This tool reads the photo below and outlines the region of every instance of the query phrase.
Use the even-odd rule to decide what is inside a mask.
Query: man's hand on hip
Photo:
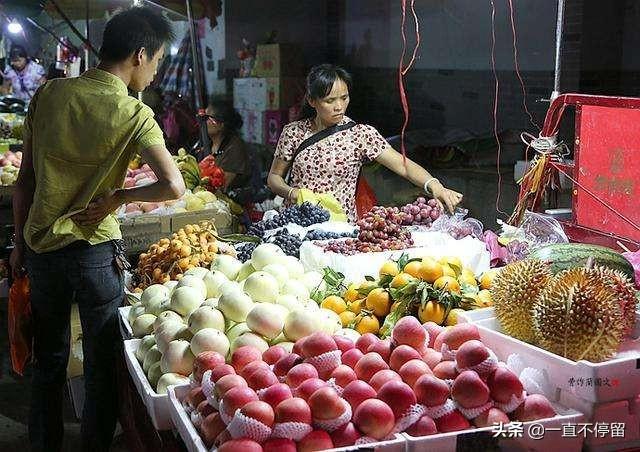
[[[95,199],[88,205],[86,209],[72,216],[73,221],[82,226],[92,225],[97,224],[120,207],[122,203],[120,194],[120,190],[112,190],[100,197]]]

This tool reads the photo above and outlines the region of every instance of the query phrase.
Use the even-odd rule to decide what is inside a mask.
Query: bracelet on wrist
[[[435,181],[439,183],[439,179],[438,179],[434,177],[430,177],[425,183],[423,187],[424,191],[428,194],[433,195],[433,194],[430,188],[429,189],[429,184],[434,181]]]

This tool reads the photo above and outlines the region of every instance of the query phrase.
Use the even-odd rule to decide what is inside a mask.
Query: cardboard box
[[[289,122],[289,110],[271,110],[264,113],[264,123],[265,144],[269,145],[276,146],[284,126]]]
[[[299,102],[304,95],[305,86],[303,78],[286,77],[282,78],[240,78],[234,79],[234,108],[241,110],[251,110],[263,112],[269,110],[279,110],[287,108]]]
[[[256,56],[256,60],[252,74],[257,77],[272,77],[295,76],[300,76],[304,75],[303,59],[299,48],[290,44],[263,44],[257,46]]]
[[[127,253],[135,254],[147,251],[150,245],[156,242],[162,238],[170,236],[171,232],[169,217],[162,217],[154,215],[142,215],[137,217],[120,220],[120,227],[125,247]]]

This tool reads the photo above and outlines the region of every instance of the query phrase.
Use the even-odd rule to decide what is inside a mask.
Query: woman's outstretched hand
[[[445,207],[451,213],[453,213],[456,206],[461,202],[463,198],[462,194],[452,190],[448,189],[439,183],[430,190],[434,198],[440,203],[441,207]]]

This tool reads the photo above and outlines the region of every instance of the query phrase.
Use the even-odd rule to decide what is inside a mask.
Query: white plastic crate
[[[630,338],[623,343],[617,355],[608,361],[597,363],[585,361],[573,361],[504,334],[498,321],[494,316],[477,319],[467,316],[471,322],[478,326],[482,340],[488,346],[504,361],[511,354],[518,354],[527,367],[544,369],[555,389],[569,393],[587,402],[596,403],[611,402],[635,398],[640,391],[640,318],[637,319],[636,327]]]
[[[190,385],[181,385],[179,386],[170,386],[168,390],[170,405],[170,414],[176,428],[186,447],[189,452],[209,452],[204,444],[183,407],[181,402],[186,396],[190,389]],[[365,446],[353,446],[331,449],[324,452],[345,452],[365,449],[369,451],[382,452],[405,452],[406,448],[406,438],[401,435],[395,435],[395,439],[369,444]]]
[[[554,406],[559,414],[552,418],[531,422],[522,423],[523,435],[519,438],[493,438],[493,427],[480,428],[420,437],[414,437],[408,434],[404,433],[407,443],[406,452],[415,452],[430,451],[437,452],[441,451],[445,452],[459,450],[493,450],[497,447],[508,450],[547,451],[580,452],[585,438],[581,436],[562,438],[562,424],[577,424],[582,422],[583,415],[575,411],[562,408],[558,406]],[[529,428],[533,425],[544,425],[545,433],[541,439],[533,439],[529,434]],[[506,424],[504,429],[508,431],[508,427]]]
[[[457,318],[459,323],[474,323],[480,320],[482,320],[495,317],[495,312],[493,307],[488,307],[486,308],[482,308],[459,312]]]
[[[121,335],[124,340],[134,339],[132,328],[128,320],[128,316],[131,308],[131,306],[126,306],[124,307],[119,307],[118,311],[120,319],[119,324]]]
[[[141,340],[141,339],[124,340],[125,358],[127,367],[138,392],[141,397],[154,426],[158,430],[167,430],[171,429],[173,425],[171,419],[168,394],[163,395],[157,394],[154,388],[152,388],[140,364],[135,356],[135,352]]]

